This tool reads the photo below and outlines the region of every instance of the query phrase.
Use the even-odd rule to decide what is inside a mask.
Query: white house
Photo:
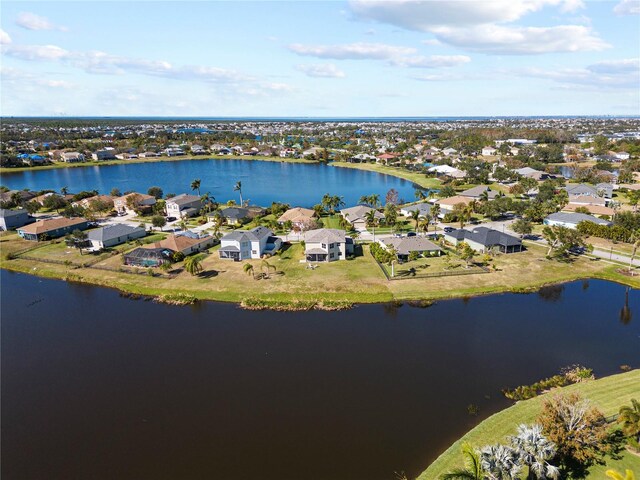
[[[338,260],[345,260],[347,255],[353,254],[354,248],[353,240],[349,237],[347,237],[344,230],[332,229],[327,229],[323,228],[309,231],[305,233],[305,254],[307,261],[320,262],[330,262]]]
[[[200,197],[193,195],[185,194],[181,194],[166,200],[165,206],[167,215],[176,218],[191,217],[197,215],[202,206],[202,202]]]
[[[84,154],[77,152],[63,152],[61,155],[61,160],[64,162],[69,163],[84,162],[85,158]]]
[[[572,229],[576,229],[578,224],[583,221],[592,222],[601,225],[611,226],[613,223],[587,214],[571,212],[572,213],[559,212],[550,215],[544,219],[543,224],[551,226],[560,226]]]
[[[615,158],[619,160],[627,160],[630,158],[630,154],[626,152],[618,152],[614,154]]]
[[[497,151],[498,150],[490,146],[487,147],[484,147],[481,152],[483,156],[495,156]]]
[[[263,226],[259,226],[251,230],[237,230],[226,235],[221,240],[221,246],[219,250],[220,259],[230,259],[236,261],[240,261],[248,259],[259,259],[265,254],[272,254],[281,248],[281,239],[274,237],[274,233],[269,229]]]

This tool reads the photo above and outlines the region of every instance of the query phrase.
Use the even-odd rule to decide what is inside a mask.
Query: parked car
[[[408,237],[412,237],[416,236],[416,232],[408,232],[406,236]]]
[[[166,221],[169,222],[175,221],[176,219],[176,217],[171,216],[167,216],[169,217],[166,217]]]
[[[443,229],[445,233],[449,233],[455,230],[455,228],[451,227],[444,227],[444,229]]]

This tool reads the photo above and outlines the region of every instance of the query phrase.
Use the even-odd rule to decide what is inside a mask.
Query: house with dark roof
[[[483,253],[485,253],[495,248],[504,253],[512,253],[522,251],[522,242],[520,238],[486,227],[477,227],[472,230],[458,229],[443,234],[445,241],[455,246],[463,242],[468,244],[474,250]]]
[[[9,209],[0,209],[0,231],[4,231],[21,227],[35,221],[28,213],[26,209],[17,209],[13,210]]]
[[[196,216],[202,207],[201,197],[187,194],[181,194],[166,200],[165,206],[167,215],[177,218],[191,217]]]
[[[272,254],[280,249],[282,242],[280,238],[274,236],[274,234],[270,229],[261,226],[248,230],[236,230],[222,237],[219,252],[220,259],[230,259],[236,261],[240,261],[248,259],[259,259],[266,254]]]
[[[342,209],[340,212],[347,222],[354,226],[354,228],[359,229],[366,229],[366,215],[371,211],[375,211],[374,217],[380,221],[384,220],[384,215],[376,210],[368,206],[362,205],[358,205],[353,207]]]
[[[225,219],[228,225],[238,225],[242,223],[246,219],[248,219],[250,214],[248,209],[241,207],[228,207],[220,210],[220,213]]]
[[[480,199],[485,195],[489,200],[493,200],[498,196],[499,192],[492,190],[487,186],[483,185],[480,185],[475,187],[471,188],[459,193],[459,196],[472,198],[475,199]]]
[[[92,230],[87,233],[87,239],[91,244],[93,249],[100,249],[112,247],[132,240],[144,237],[146,234],[146,230],[141,227],[134,227],[124,224],[112,224],[104,227]]]
[[[347,256],[354,254],[354,246],[353,239],[345,234],[344,230],[323,228],[308,231],[304,234],[305,244],[305,256],[308,262],[329,262],[339,260],[345,260]]]
[[[595,223],[599,225],[611,226],[612,222],[598,218],[588,214],[572,212],[557,212],[546,217],[543,221],[544,225],[555,226],[560,226],[572,229],[576,229],[579,223],[584,221]]]
[[[431,203],[424,202],[416,204],[412,205],[409,205],[401,208],[400,211],[401,214],[407,217],[411,216],[413,212],[417,210],[420,218],[426,218],[426,216],[430,214],[432,207]]]
[[[389,250],[393,249],[396,253],[398,260],[404,261],[408,260],[409,256],[412,252],[415,252],[422,256],[439,256],[442,252],[440,247],[424,237],[414,236],[409,237],[403,237],[399,238],[395,237],[379,240],[379,242],[385,249]]]

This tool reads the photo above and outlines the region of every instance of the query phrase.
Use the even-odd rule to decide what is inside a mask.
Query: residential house
[[[580,213],[575,213],[557,212],[546,217],[543,221],[544,225],[555,226],[560,226],[572,229],[576,229],[578,224],[583,221],[592,222],[600,225],[611,226],[612,222],[600,219],[591,215]]]
[[[149,152],[144,152],[139,154],[140,159],[141,158],[146,158],[159,157],[162,155],[159,153],[148,151]]]
[[[627,160],[630,158],[630,154],[626,152],[618,152],[613,154],[617,160]]]
[[[114,207],[119,214],[134,213],[135,209],[150,210],[156,202],[156,198],[150,195],[133,192],[114,199]]]
[[[5,231],[18,228],[28,224],[34,221],[33,217],[31,217],[25,209],[17,209],[13,210],[7,209],[0,209],[0,231]]]
[[[94,195],[96,196],[89,197],[72,203],[73,206],[78,206],[87,209],[92,207],[95,202],[100,202],[112,208],[114,207],[114,200],[112,196],[108,195]]]
[[[245,220],[249,219],[249,210],[245,208],[239,207],[227,207],[220,210],[220,213],[229,225],[237,225],[242,224]]]
[[[60,155],[60,159],[62,162],[69,163],[73,163],[84,162],[85,158],[84,154],[77,152],[64,152]]]
[[[346,209],[342,209],[340,212],[347,222],[357,229],[360,230],[366,229],[366,216],[370,211],[375,211],[374,217],[379,221],[381,221],[384,219],[384,215],[376,210],[370,207],[362,205],[358,205]]]
[[[13,201],[13,197],[16,196],[19,200],[19,202],[27,202],[35,198],[36,194],[28,190],[11,190],[4,192],[0,192],[0,202],[9,202]]]
[[[403,237],[399,238],[395,237],[379,240],[379,243],[388,250],[393,249],[396,253],[398,260],[404,261],[408,260],[410,253],[415,252],[422,256],[437,256],[441,255],[442,251],[440,247],[424,237],[416,236],[412,236],[410,237]]]
[[[425,217],[431,213],[432,205],[426,202],[421,203],[410,205],[405,206],[400,209],[400,213],[405,216],[410,217],[417,209],[420,218],[427,218]]]
[[[443,155],[450,156],[455,154],[459,152],[456,149],[449,147],[444,149],[442,151]]]
[[[87,233],[89,242],[91,243],[93,249],[102,249],[112,247],[136,239],[144,237],[146,234],[146,230],[141,227],[134,227],[124,224],[112,224],[104,227],[92,230]]]
[[[267,254],[272,254],[279,250],[281,246],[281,239],[274,237],[274,233],[269,229],[260,225],[250,230],[237,230],[226,235],[221,240],[221,246],[219,253],[221,259],[230,259],[236,261],[240,261],[248,259],[258,259]]]
[[[139,247],[123,255],[125,265],[148,268],[151,267],[158,267],[163,264],[167,263],[171,263],[172,259],[173,251],[165,248],[147,248]]]
[[[185,256],[202,251],[214,246],[218,242],[216,238],[210,235],[199,235],[192,232],[184,232],[181,234],[171,234],[166,239],[150,244],[148,248],[157,248],[168,249],[176,252],[180,252]]]
[[[293,224],[294,229],[301,230],[308,227],[317,216],[316,212],[314,210],[300,207],[293,207],[282,214],[277,221],[281,225],[289,221]]]
[[[354,254],[354,244],[352,238],[347,237],[344,230],[322,228],[314,230],[307,231],[304,236],[305,240],[305,256],[308,262],[330,262],[338,260],[345,260],[347,256]]]
[[[171,157],[172,156],[180,156],[185,155],[185,153],[183,149],[176,145],[172,145],[162,151],[167,156]]]
[[[113,149],[109,150],[107,149],[103,149],[105,150],[99,150],[93,153],[92,154],[92,159],[97,161],[110,160],[116,159]]]
[[[52,239],[61,237],[76,230],[86,230],[88,227],[88,221],[83,218],[71,217],[73,218],[59,218],[38,220],[35,223],[17,228],[18,235],[26,240],[35,241],[39,241],[45,239]]]
[[[429,172],[434,173],[438,176],[447,176],[453,178],[459,179],[467,177],[467,173],[454,167],[447,165],[438,165],[428,169]]]
[[[474,250],[478,252],[485,253],[495,248],[504,253],[512,253],[522,251],[522,242],[520,238],[486,227],[477,227],[472,230],[458,229],[452,231],[444,234],[445,241],[455,246],[463,242],[467,244]]]
[[[166,200],[165,206],[167,215],[172,217],[179,218],[192,217],[197,215],[203,205],[200,197],[193,195],[185,194],[181,194]]]
[[[580,209],[586,208],[591,215],[607,216],[612,217],[615,213],[615,209],[601,205],[572,203],[569,203],[561,209],[567,212],[573,212],[577,210],[575,209],[582,208]]]
[[[471,197],[465,197],[458,195],[442,199],[441,199],[436,202],[441,208],[441,212],[440,216],[441,218],[448,213],[452,212],[457,204],[462,204],[467,205],[474,201],[475,199]]]
[[[602,197],[608,199],[612,198],[613,192],[613,185],[605,183],[601,183],[595,186],[583,184],[568,184],[565,188],[569,196],[582,196],[587,195],[595,198]]]
[[[191,146],[191,153],[194,155],[204,155],[207,153],[204,147],[200,145],[195,144]]]
[[[496,198],[499,194],[499,192],[492,190],[487,186],[480,185],[475,187],[471,188],[459,193],[459,196],[472,198],[478,200],[482,198],[486,195],[487,199],[492,200]]]
[[[537,181],[541,181],[550,178],[554,178],[556,177],[545,172],[534,169],[530,167],[524,167],[519,169],[515,169],[514,172],[523,177],[527,178],[531,178]]]
[[[488,147],[484,147],[481,152],[482,155],[485,156],[495,156],[498,150],[493,147],[489,146]]]

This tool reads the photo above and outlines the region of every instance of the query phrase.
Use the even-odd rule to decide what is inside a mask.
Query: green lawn
[[[515,433],[517,425],[521,423],[533,423],[541,410],[542,402],[549,396],[557,392],[552,392],[521,402],[486,419],[456,442],[433,462],[417,479],[422,480],[436,480],[443,474],[457,467],[462,466],[462,458],[460,452],[462,443],[468,442],[475,447],[479,447],[499,442],[504,442],[506,437]],[[630,372],[616,375],[590,382],[572,385],[561,389],[562,392],[579,392],[583,397],[588,399],[607,416],[616,414],[621,405],[630,403],[631,398],[640,399],[640,370],[635,370]],[[627,468],[640,472],[640,457],[626,453],[621,460],[615,460],[607,459],[607,466],[597,466],[590,470],[589,478],[604,479],[604,471],[609,468],[616,468],[621,471]]]
[[[331,165],[342,168],[351,168],[376,172],[408,180],[424,188],[433,189],[439,189],[441,184],[439,179],[432,177],[428,177],[424,174],[410,171],[399,167],[393,167],[369,163],[359,163],[333,162]]]

